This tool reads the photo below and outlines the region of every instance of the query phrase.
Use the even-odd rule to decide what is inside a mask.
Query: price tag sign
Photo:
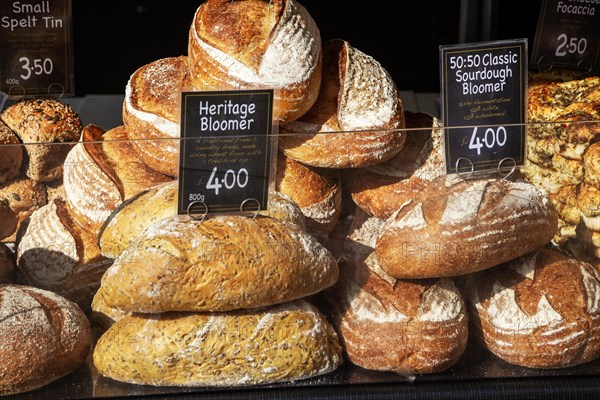
[[[525,144],[526,134],[525,127],[527,63],[527,39],[486,42],[445,46],[440,46],[440,57],[442,118],[445,129],[445,144],[446,170],[448,174],[484,171],[510,166],[514,167],[523,165],[525,158]]]
[[[70,96],[74,95],[73,80],[73,68],[71,18],[71,0],[18,1],[2,0],[0,4],[0,45],[2,49],[2,56],[0,60],[0,90],[6,92],[12,97],[20,97],[30,95],[65,95]]]
[[[273,90],[244,90],[240,91],[183,92],[181,106],[181,143],[180,156],[178,214],[226,213],[239,212],[244,204],[249,201],[249,206],[254,210],[267,208],[270,178],[272,133]]]
[[[585,73],[598,71],[600,62],[600,0],[544,0],[541,8],[532,51],[531,61],[532,67],[542,71],[557,70],[571,70]]]

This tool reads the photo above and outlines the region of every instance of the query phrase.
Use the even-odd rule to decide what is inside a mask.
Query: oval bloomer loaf
[[[232,387],[300,380],[332,372],[342,363],[341,349],[336,333],[323,315],[319,311],[304,300],[294,302],[263,309],[222,313],[171,313],[128,316],[117,322],[99,339],[93,354],[94,365],[102,375],[123,382],[162,386],[225,386]]]
[[[591,361],[600,356],[600,273],[589,264],[578,260],[555,248],[542,248],[500,266],[468,276],[467,291],[473,323],[473,332],[493,354],[512,364],[533,368],[563,368]]]
[[[163,174],[176,177],[179,160],[179,108],[181,92],[187,90],[191,90],[191,83],[188,66],[187,56],[178,56],[159,59],[142,66],[134,72],[127,83],[122,115],[124,125],[133,148],[139,155],[146,165]]]
[[[386,70],[374,59],[340,39],[330,39],[324,45],[323,77],[318,99],[308,112],[296,120],[281,125],[279,145],[285,155],[307,165],[329,168],[352,168],[370,166],[386,160],[398,153],[402,147],[405,139],[405,123],[402,102],[394,81]]]
[[[461,275],[485,269],[521,256],[550,242],[557,231],[558,219],[556,211],[546,192],[527,182],[489,179],[465,181],[442,177],[429,186],[419,201],[408,201],[387,220],[377,240],[376,254],[383,270],[393,277],[410,279]]]
[[[82,365],[90,351],[91,343],[91,332],[89,323],[84,314],[75,304],[49,291],[18,285],[0,285],[0,395],[10,395],[30,391],[46,385],[70,373]]]
[[[310,235],[294,225],[265,216],[249,217],[231,215],[210,217],[203,221],[192,220],[187,216],[176,216],[158,221],[137,237],[104,274],[101,285],[107,305],[124,311],[154,313],[172,311],[223,311],[266,306],[309,296],[333,285],[338,278],[338,266],[332,255]]]
[[[194,87],[203,90],[221,90],[272,87],[276,89],[273,107],[274,121],[280,122],[293,121],[308,111],[317,98],[321,79],[322,57],[322,44],[319,30],[311,16],[301,4],[294,0],[257,1],[253,0],[207,0],[200,5],[195,14],[189,31],[188,50],[189,67]]]

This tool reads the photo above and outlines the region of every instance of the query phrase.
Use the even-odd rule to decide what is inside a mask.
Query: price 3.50
[[[469,144],[469,149],[473,149],[477,151],[477,155],[481,155],[481,151],[484,146],[489,149],[496,147],[502,147],[506,144],[507,140],[507,134],[506,129],[502,126],[500,126],[495,129],[491,127],[486,129],[482,136],[479,135],[478,127],[474,127]]]
[[[218,168],[214,166],[208,180],[206,184],[206,189],[213,190],[215,191],[215,195],[218,196],[220,190],[223,186],[227,189],[233,189],[234,187],[243,188],[247,185],[249,180],[249,176],[248,171],[244,168],[239,169],[237,172],[231,169],[227,170],[222,178],[218,178]]]
[[[24,71],[20,76],[23,80],[27,80],[33,75],[50,75],[53,70],[53,63],[50,58],[38,59],[32,59],[32,60],[27,57],[20,57],[18,61],[21,63],[21,66]]]

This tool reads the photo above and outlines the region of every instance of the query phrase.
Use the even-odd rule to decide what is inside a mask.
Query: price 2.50
[[[23,80],[27,80],[33,75],[50,75],[53,70],[53,63],[50,58],[40,59],[35,59],[31,60],[27,57],[20,57],[18,61],[21,63],[21,66],[24,71],[20,76]]]
[[[477,155],[481,155],[481,151],[484,146],[489,149],[496,147],[502,147],[506,144],[507,140],[507,134],[506,129],[502,126],[500,126],[495,129],[493,128],[487,128],[482,136],[479,135],[478,127],[474,127],[469,144],[469,149],[473,149],[477,151]]]
[[[227,189],[233,189],[234,187],[243,188],[247,185],[249,180],[249,176],[248,171],[244,168],[239,169],[237,172],[231,169],[227,170],[222,178],[218,178],[218,168],[214,166],[208,180],[206,184],[206,189],[215,191],[215,195],[219,196],[219,191],[223,186]]]
[[[576,53],[581,55],[584,54],[587,49],[587,39],[574,37],[569,38],[565,33],[559,35],[557,39],[559,43],[557,47],[555,52],[555,56],[559,57],[563,57],[569,54],[574,54]]]

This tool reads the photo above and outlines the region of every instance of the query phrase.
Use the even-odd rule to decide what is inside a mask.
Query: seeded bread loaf
[[[14,132],[0,120],[0,185],[6,181],[14,178],[19,174],[23,156],[23,147]]]
[[[6,204],[17,217],[17,225],[13,233],[1,241],[8,242],[16,242],[17,232],[21,225],[34,211],[47,204],[47,192],[45,184],[36,182],[26,177],[24,178],[18,178],[5,182],[5,184],[0,186],[0,203]]]

